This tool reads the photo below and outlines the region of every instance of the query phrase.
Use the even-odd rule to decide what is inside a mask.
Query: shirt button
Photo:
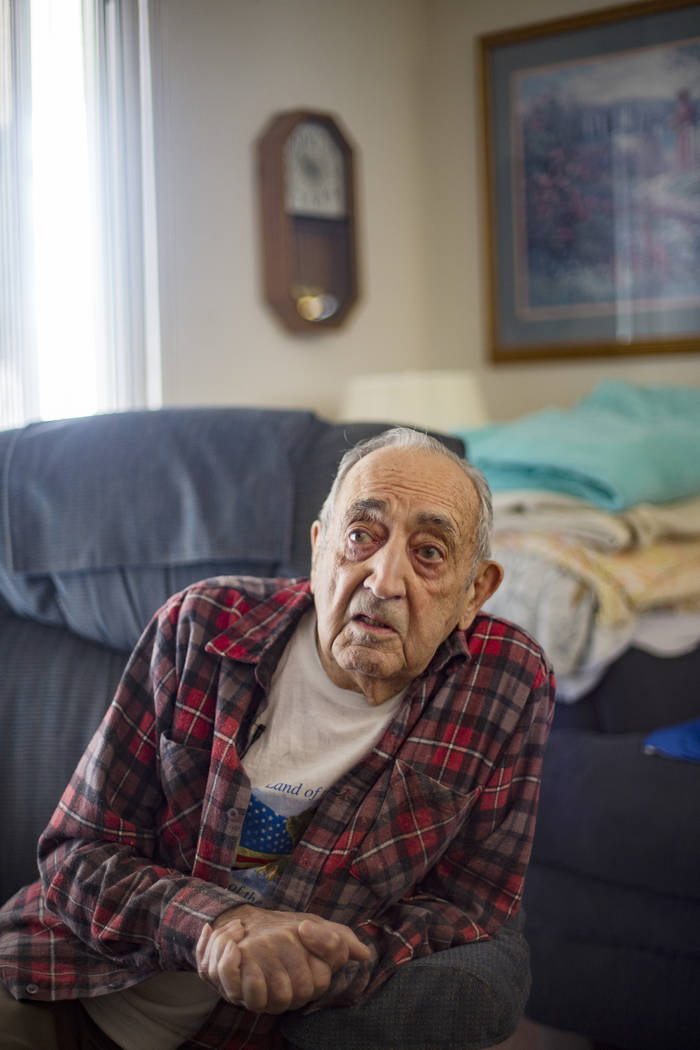
[[[30,983],[25,986],[25,990],[27,994],[31,995],[35,995],[39,990],[38,985],[34,983]]]

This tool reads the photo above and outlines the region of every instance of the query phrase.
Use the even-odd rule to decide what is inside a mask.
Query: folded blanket
[[[677,542],[660,542],[638,550],[613,553],[597,551],[569,541],[556,534],[509,533],[496,536],[493,546],[494,557],[498,560],[508,557],[533,555],[566,571],[595,593],[597,605],[596,619],[601,624],[615,624],[627,621],[631,613],[638,613],[652,609],[673,607],[681,609],[700,607],[700,540]]]
[[[700,496],[687,500],[682,500],[659,504],[642,503],[630,508],[621,516],[633,531],[637,546],[643,546],[661,540],[700,538]]]
[[[570,541],[599,549],[613,551],[627,549],[634,544],[634,532],[621,515],[597,509],[582,499],[561,493],[536,489],[493,492],[494,524],[494,535],[513,532],[532,533],[555,533]]]
[[[641,503],[617,513],[601,510],[576,497],[544,490],[530,489],[494,493],[494,533],[512,532],[557,533],[563,538],[602,550],[612,552],[647,546],[657,541],[700,538],[700,497],[661,504]]]
[[[517,623],[531,633],[545,649],[556,673],[558,701],[573,703],[590,690],[605,669],[631,642],[639,618],[622,598],[617,588],[611,586],[603,616],[600,615],[600,592],[576,574],[540,552],[519,549],[517,545],[501,546],[496,540],[494,553],[506,572],[502,584],[485,605],[485,611]]]
[[[469,459],[484,471],[494,492],[534,488],[570,494],[605,510],[619,511],[644,502],[657,503],[700,495],[700,390],[669,387],[645,388],[609,381],[601,384],[571,410],[550,409],[507,423],[474,430],[462,429],[455,432],[465,442]]]
[[[502,585],[484,607],[487,611],[514,621],[532,633],[548,653],[557,675],[559,699],[572,703],[589,690],[606,667],[635,641],[641,619],[653,611],[690,617],[690,646],[697,645],[700,614],[700,540],[656,544],[637,550],[609,554],[565,539],[558,534],[513,533],[496,534],[493,545],[493,556],[504,566],[505,574]],[[667,640],[663,649],[670,651]]]

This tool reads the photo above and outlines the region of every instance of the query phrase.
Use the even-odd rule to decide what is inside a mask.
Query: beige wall
[[[342,379],[356,369],[419,367],[425,345],[420,106],[425,12],[422,0],[166,0],[158,5],[159,80],[156,85],[157,163],[165,404],[228,402],[307,405],[332,413]],[[337,112],[358,147],[358,198],[362,299],[342,330],[312,337],[287,334],[260,298],[258,226],[253,163],[253,141],[275,110],[306,106]]]
[[[484,301],[475,35],[495,29],[579,10],[574,0],[531,0],[527,9],[511,0],[230,0],[156,0],[154,33],[156,150],[163,357],[164,404],[234,403],[306,406],[334,415],[344,380],[355,371],[387,371],[402,368],[474,368],[481,374],[493,418],[506,418],[553,403],[568,404],[605,376],[641,382],[678,382],[700,385],[700,356],[671,356],[549,365],[493,366],[486,361]],[[359,233],[362,296],[344,329],[315,337],[287,335],[262,301],[252,142],[273,112],[301,105],[338,113],[357,145]]]

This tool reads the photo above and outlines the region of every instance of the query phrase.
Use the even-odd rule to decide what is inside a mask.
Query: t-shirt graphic
[[[303,783],[274,782],[253,789],[243,826],[235,861],[231,887],[247,900],[254,902],[269,897],[274,890],[274,883],[281,875],[287,858],[303,835],[324,789],[305,787]]]

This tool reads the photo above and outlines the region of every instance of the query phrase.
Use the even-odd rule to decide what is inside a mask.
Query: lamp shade
[[[481,387],[474,373],[466,370],[419,370],[354,375],[347,382],[341,407],[340,419],[362,421],[384,421],[388,423],[401,423],[435,431],[446,431],[464,426],[475,427],[485,425],[488,421],[486,407]]]

